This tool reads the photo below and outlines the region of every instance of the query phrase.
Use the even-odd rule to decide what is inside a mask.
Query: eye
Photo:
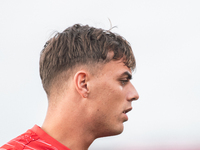
[[[120,80],[120,81],[123,86],[125,85],[130,81],[127,79],[125,80]]]

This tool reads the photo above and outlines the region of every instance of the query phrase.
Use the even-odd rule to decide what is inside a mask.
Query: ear
[[[87,98],[88,96],[89,91],[88,86],[88,78],[89,80],[88,73],[85,71],[79,71],[75,74],[74,79],[74,81],[77,92],[84,98]]]

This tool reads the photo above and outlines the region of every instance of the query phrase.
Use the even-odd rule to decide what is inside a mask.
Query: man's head
[[[129,44],[124,38],[109,31],[108,31],[87,26],[76,25],[68,28],[61,33],[57,34],[47,42],[41,54],[40,63],[40,73],[43,85],[51,104],[51,109],[50,116],[54,116],[53,122],[57,123],[64,128],[71,129],[75,128],[79,135],[82,129],[83,135],[90,135],[94,138],[119,134],[123,131],[123,122],[128,120],[126,113],[132,109],[131,102],[138,99],[138,94],[134,87],[130,81],[135,65],[135,59]],[[55,98],[59,102],[55,104]],[[49,126],[53,121],[49,121]]]
[[[67,76],[65,73],[65,80],[71,75],[70,73],[76,68],[82,66],[87,66],[92,69],[89,70],[96,72],[97,67],[107,63],[112,60],[118,60],[122,58],[125,65],[133,71],[135,67],[135,59],[130,46],[128,42],[122,37],[107,30],[99,29],[87,26],[82,26],[77,24],[73,26],[66,29],[61,33],[58,33],[46,43],[41,53],[40,62],[40,74],[42,81],[44,89],[49,96],[51,89],[52,85],[58,85],[55,83],[64,78],[60,76],[64,72],[68,72]],[[109,56],[109,52],[113,52],[113,55]]]

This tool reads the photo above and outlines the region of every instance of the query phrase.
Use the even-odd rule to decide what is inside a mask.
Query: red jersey
[[[28,130],[28,131],[21,135],[15,138],[7,143],[1,147],[0,146],[0,150],[71,150],[53,138],[41,129],[39,126],[35,125],[33,128]]]

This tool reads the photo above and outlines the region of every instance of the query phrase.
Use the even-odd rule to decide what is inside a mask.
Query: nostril
[[[138,100],[139,99],[139,95],[137,94],[135,95],[131,98],[128,100],[131,101]]]
[[[134,97],[133,100],[138,100],[139,99],[139,95],[137,94],[138,95]]]
[[[130,101],[138,100],[138,98],[132,98]]]

